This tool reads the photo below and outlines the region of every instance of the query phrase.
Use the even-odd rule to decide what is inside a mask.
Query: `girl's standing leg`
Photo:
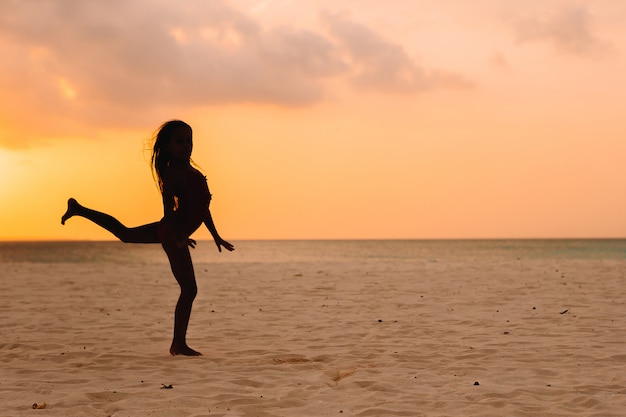
[[[123,242],[128,243],[160,243],[158,232],[158,223],[152,223],[137,227],[129,228],[125,226],[115,218],[105,213],[104,213],[81,206],[75,199],[71,198],[68,201],[68,207],[66,213],[62,216],[61,223],[64,224],[70,217],[77,216],[84,217],[100,226],[111,233]]]
[[[187,345],[186,340],[186,334],[191,313],[192,305],[197,293],[197,288],[193,266],[190,254],[188,247],[178,248],[173,239],[165,239],[162,245],[169,259],[172,271],[180,287],[181,292],[175,310],[174,331],[173,340],[170,349],[170,354],[175,355],[201,356],[201,353],[194,350]]]

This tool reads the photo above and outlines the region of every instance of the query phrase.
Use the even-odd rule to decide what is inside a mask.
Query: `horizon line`
[[[626,240],[626,236],[622,237],[428,237],[422,238],[418,237],[412,238],[395,238],[391,237],[385,238],[250,238],[228,239],[235,242],[256,241],[486,241],[541,240]],[[41,238],[36,239],[14,238],[0,238],[0,243],[28,243],[39,242],[46,243],[85,242],[114,242],[125,243],[115,239],[63,239]],[[201,242],[213,242],[212,238],[196,239]],[[151,243],[127,243],[133,245],[153,244]]]

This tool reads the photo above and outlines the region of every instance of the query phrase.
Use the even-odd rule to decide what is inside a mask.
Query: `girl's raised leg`
[[[129,228],[125,226],[115,218],[105,213],[90,209],[81,205],[75,199],[71,198],[68,201],[68,207],[66,212],[61,219],[62,225],[69,219],[74,216],[78,216],[83,217],[93,222],[111,233],[123,242],[128,243],[160,243],[158,235],[158,223],[152,223],[137,227]]]

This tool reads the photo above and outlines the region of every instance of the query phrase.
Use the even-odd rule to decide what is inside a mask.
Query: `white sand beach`
[[[500,260],[467,257],[441,261],[424,259],[413,262],[299,262],[195,263],[200,293],[195,302],[188,335],[189,345],[205,354],[201,357],[168,356],[177,287],[166,264],[64,263],[2,263],[0,290],[0,416],[262,416],[623,416],[626,409],[626,259],[588,259],[584,260],[522,259]]]

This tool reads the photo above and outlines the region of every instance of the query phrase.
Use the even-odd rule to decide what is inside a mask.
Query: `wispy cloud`
[[[596,35],[592,28],[592,18],[586,7],[570,5],[559,9],[550,14],[525,18],[520,20],[516,24],[517,39],[519,43],[542,42],[551,42],[557,50],[568,54],[585,55],[590,54],[594,55],[605,52],[609,49],[610,44]]]
[[[406,52],[402,45],[389,41],[375,31],[362,24],[351,21],[342,14],[333,14],[325,13],[323,19],[329,31],[333,37],[346,51],[351,64],[352,82],[356,87],[372,90],[410,94],[436,88],[447,87],[466,87],[472,84],[459,74],[447,71],[434,69],[428,69],[416,63]]]

